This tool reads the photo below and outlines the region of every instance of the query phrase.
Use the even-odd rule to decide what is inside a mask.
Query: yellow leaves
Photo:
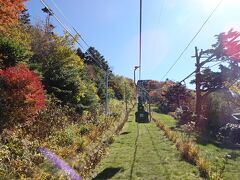
[[[84,63],[82,59],[80,59],[80,57],[74,54],[64,60],[66,61],[65,67],[68,68],[77,68],[78,70],[82,70],[84,67]]]
[[[53,57],[58,60],[63,62],[63,67],[66,68],[74,68],[80,70],[82,70],[84,67],[84,63],[82,59],[77,55],[76,55],[74,51],[67,47],[63,46],[60,46],[56,47]]]
[[[240,83],[236,83],[230,87],[230,90],[234,92],[235,93],[236,93],[240,94]]]
[[[6,32],[3,34],[7,37],[14,40],[19,43],[21,44],[29,50],[32,48],[30,47],[31,41],[31,37],[30,33],[28,33],[24,27],[20,25],[17,25],[9,27],[6,28]]]

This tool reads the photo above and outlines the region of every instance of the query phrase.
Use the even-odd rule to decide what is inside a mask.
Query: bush
[[[165,101],[166,102],[160,102],[158,106],[158,112],[166,114],[169,112],[170,112],[169,105],[169,103]]]
[[[65,106],[58,105],[56,101],[54,99],[50,99],[45,108],[39,112],[37,117],[35,118],[35,122],[33,123],[31,127],[28,128],[28,133],[32,135],[33,137],[38,138],[45,138],[49,136],[54,131],[65,129],[68,124],[75,123],[79,123],[82,119],[79,114],[75,113],[73,108],[71,108],[65,105]]]
[[[218,140],[224,143],[239,144],[240,144],[240,124],[233,124],[229,123],[227,124],[223,127],[219,129],[219,132],[217,136]]]
[[[177,108],[175,112],[175,117],[178,121],[178,126],[186,124],[190,122],[194,122],[195,120],[195,116],[193,112],[192,113],[188,107],[182,107],[184,108],[180,107],[182,108]]]
[[[21,123],[26,122],[30,123],[34,119],[37,114],[45,105],[45,97],[43,87],[41,82],[37,75],[30,71],[25,65],[20,65],[16,67],[11,67],[4,70],[0,71],[0,106],[1,108],[0,113],[0,117],[1,117],[0,121],[2,128],[6,126],[10,126],[17,123]]]
[[[218,92],[211,93],[208,98],[208,111],[207,115],[208,119],[208,126],[209,130],[211,130],[215,132],[217,132],[219,128],[225,125],[229,122],[230,122],[232,111],[233,113],[233,109],[231,106],[230,100],[228,96],[228,93],[230,92],[216,91]]]
[[[36,171],[36,166],[43,162],[43,157],[39,154],[37,150],[40,145],[40,143],[37,139],[33,140],[32,140],[25,136],[25,134],[22,128],[20,127],[15,127],[10,131],[6,129],[4,130],[3,131],[0,136],[0,156],[1,162],[0,160],[0,165],[1,173],[0,171],[1,178],[6,179],[20,179],[24,177],[30,177],[34,180],[33,176],[35,169]]]
[[[9,67],[14,66],[20,62],[26,62],[31,56],[32,55],[30,51],[28,51],[26,47],[25,47],[21,44],[11,39],[0,36],[0,69]]]

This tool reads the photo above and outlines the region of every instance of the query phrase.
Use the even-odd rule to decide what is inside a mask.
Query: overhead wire
[[[62,27],[65,31],[67,31],[72,38],[75,38],[72,34],[68,29],[68,27],[61,22],[61,21],[54,13],[49,7],[43,0],[40,0],[40,1],[48,10],[52,15],[58,22]],[[82,49],[83,47],[77,40],[76,42]]]
[[[51,0],[51,1],[54,6],[60,13],[69,24],[71,27],[80,38],[84,43],[87,47],[90,47],[86,41],[84,39],[82,35],[80,35],[80,34],[74,27],[71,23],[69,19],[68,17],[67,19],[67,17],[62,10],[57,4],[54,0]]]
[[[206,24],[216,11],[224,0],[220,0],[220,1],[217,5],[209,15],[202,25],[201,26],[200,28],[190,41],[180,54],[173,64],[169,69],[164,75],[161,79],[162,80],[164,79],[173,68],[181,58],[186,51],[189,47],[191,44],[202,30],[203,28]]]
[[[66,25],[64,25],[61,21],[54,13],[49,7],[43,0],[40,0],[43,5],[52,13],[54,18],[59,22],[63,29],[65,29],[69,34],[72,38],[75,38],[68,29]],[[86,51],[88,55],[92,57],[93,61],[97,63],[99,67],[103,69],[104,71],[108,71],[107,70],[103,68],[99,61],[96,60],[96,58],[91,52],[87,51]],[[90,47],[80,34],[72,25],[71,26],[76,33],[81,39],[88,48],[90,48]],[[55,6],[58,10],[63,16],[67,21],[67,17],[64,14],[62,10],[58,7],[56,3],[54,1]],[[76,43],[81,47],[81,49],[85,50],[85,48],[81,45],[79,41],[77,39]]]
[[[193,76],[194,74],[195,72],[196,74],[196,70],[194,71],[184,78],[184,79],[179,82],[179,83],[183,82],[187,79]],[[204,70],[200,71],[200,73],[203,73],[205,69],[210,68],[211,68],[218,65],[222,63],[223,62],[219,62],[211,66],[205,68]]]
[[[141,65],[142,61],[142,0],[140,0],[140,21],[139,26],[140,24],[139,29],[140,27],[139,32],[140,30],[139,35],[139,80],[141,80],[141,79],[142,63]]]

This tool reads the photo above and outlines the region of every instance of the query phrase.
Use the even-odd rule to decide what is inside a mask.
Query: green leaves
[[[46,68],[43,73],[44,78],[44,82],[46,86],[49,93],[53,93],[54,95],[65,103],[79,103],[79,102],[82,96],[83,97],[86,87],[83,82],[80,76],[81,76],[81,71],[83,68],[83,62],[78,56],[73,53],[75,52],[66,47],[62,46],[55,48],[54,52],[53,53],[49,59]]]
[[[0,69],[4,69],[8,67],[14,66],[22,62],[28,62],[29,59],[32,55],[32,53],[25,47],[21,44],[11,39],[0,36]]]

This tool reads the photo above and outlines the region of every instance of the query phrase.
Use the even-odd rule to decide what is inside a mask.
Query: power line
[[[162,0],[161,7],[160,8],[160,12],[158,20],[160,21],[161,17],[162,17],[165,4],[165,0]]]
[[[181,58],[186,51],[188,49],[191,44],[195,39],[201,31],[205,25],[213,15],[218,8],[220,6],[223,1],[224,0],[221,0],[213,10],[204,22],[200,28],[190,41],[188,44],[183,50],[180,54],[178,58],[177,58],[173,64],[162,78],[161,80],[163,80],[173,68]]]
[[[51,0],[51,1],[55,7],[60,13],[64,18],[67,22],[68,20],[68,22],[72,28],[75,32],[76,33],[76,35],[77,33],[80,38],[89,49],[90,46],[88,44],[80,34],[74,27],[71,23],[69,19],[69,18],[66,17],[66,16],[60,7],[56,4],[54,0]]]
[[[93,61],[94,61],[98,64],[100,68],[104,70],[106,74],[106,100],[105,107],[106,105],[105,112],[107,116],[108,113],[108,82],[109,70],[108,68],[106,69],[103,68],[99,61],[98,62],[89,50],[87,50],[86,53],[91,56]],[[55,18],[68,33],[74,38],[74,37],[69,31],[66,27],[60,20],[46,4],[46,3],[43,2],[43,0],[40,0],[44,6],[48,9],[48,11],[52,13]],[[90,48],[89,46],[80,34],[81,33],[78,33],[76,29],[71,25],[71,26],[73,29],[82,40],[85,44],[86,46]],[[56,8],[59,10],[62,15],[66,18],[66,17],[61,9],[57,7],[56,3],[54,3]],[[82,49],[84,49],[78,41],[77,39],[76,41]]]
[[[183,82],[187,79],[193,76],[194,74],[195,72],[196,74],[196,70],[191,73],[189,75],[179,82],[179,83]],[[202,73],[203,73],[205,69],[210,68],[211,68],[218,65],[222,63],[223,62],[219,62],[209,67],[207,67],[203,70],[199,72]]]
[[[71,27],[80,38],[84,43],[87,47],[89,49],[90,47],[86,41],[83,37],[76,29],[71,23],[70,21],[66,16],[59,6],[53,1],[55,0],[51,0],[51,1],[56,8],[62,15],[65,19],[69,23]],[[101,69],[102,67],[102,65],[97,61],[95,56],[89,51],[86,50],[82,47],[88,54],[90,56],[93,58],[93,62],[94,61],[98,64]],[[106,70],[104,69],[104,71],[108,71]]]
[[[59,23],[62,27],[62,28],[66,30],[72,38],[75,38],[70,32],[66,26],[66,25],[63,24],[60,20],[49,7],[43,0],[40,0],[40,1],[48,10]],[[82,48],[83,48],[81,44],[77,41],[76,41],[78,45]]]
[[[54,17],[66,31],[70,34],[72,38],[75,38],[70,32],[67,28],[61,21],[53,12],[46,3],[42,0],[40,0],[43,5],[52,13]],[[103,69],[102,64],[101,66],[100,62],[97,61],[95,57],[90,51],[86,51],[88,55],[92,57],[93,61],[97,63],[101,69],[102,67],[102,69],[107,72],[107,70],[105,69]],[[90,48],[90,47],[83,38],[80,34],[80,33],[76,31],[76,29],[72,26],[71,26],[77,34],[83,41],[88,48]],[[63,12],[56,4],[57,3],[53,3],[57,6],[55,6],[58,10],[59,8],[60,13],[64,15],[63,16],[67,19]],[[75,42],[84,50],[85,50],[78,40]]]

